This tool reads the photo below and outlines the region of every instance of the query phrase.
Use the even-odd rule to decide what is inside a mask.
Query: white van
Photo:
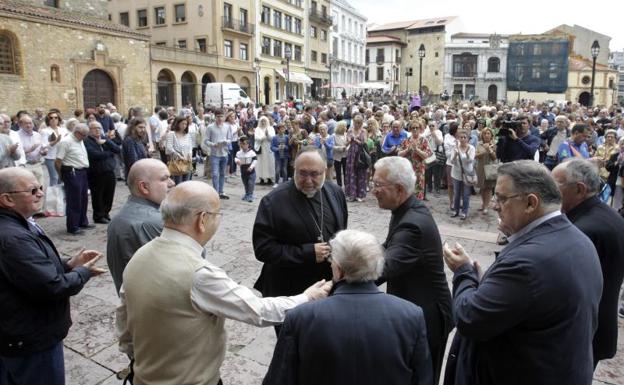
[[[241,102],[246,105],[252,101],[245,92],[237,83],[207,83],[205,90],[205,107],[232,107]]]

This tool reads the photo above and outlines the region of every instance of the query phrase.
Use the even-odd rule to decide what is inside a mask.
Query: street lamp
[[[285,46],[285,56],[287,68],[286,81],[286,99],[288,99],[290,95],[290,76],[289,63],[291,59],[291,50],[289,46]]]
[[[254,58],[254,62],[253,67],[255,71],[256,78],[256,82],[255,99],[256,107],[259,103],[259,92],[260,78],[259,74],[260,70],[260,61],[258,58]]]
[[[593,59],[592,69],[591,84],[591,90],[590,94],[589,107],[593,107],[594,101],[594,92],[595,78],[596,60],[598,56],[600,49],[599,43],[595,39],[591,47],[591,55]]]
[[[332,63],[334,59],[333,54],[330,53],[328,56],[328,60],[329,76],[329,98],[331,99],[333,96],[332,87],[333,89],[332,78]]]
[[[421,44],[418,50],[418,55],[420,60],[419,73],[419,96],[422,101],[422,65],[423,59],[425,56],[425,49],[424,44]]]

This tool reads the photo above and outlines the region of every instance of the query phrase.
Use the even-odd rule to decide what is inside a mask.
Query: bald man
[[[91,250],[84,251],[69,260],[62,260],[52,241],[32,219],[32,215],[41,210],[44,194],[40,183],[32,172],[23,168],[12,167],[0,170],[0,265],[0,341],[0,384],[65,385],[62,341],[67,334],[71,324],[69,297],[78,293],[89,279],[105,271],[93,266],[101,256],[99,252]]]
[[[219,196],[212,187],[203,182],[189,181],[175,186],[160,204],[164,225],[162,234],[138,250],[129,262],[123,275],[124,281],[120,294],[122,303],[117,312],[117,324],[122,332],[119,337],[120,349],[135,359],[134,372],[134,384],[220,384],[219,369],[225,355],[226,345],[224,321],[228,318],[259,326],[267,326],[283,322],[286,311],[302,303],[326,297],[332,283],[318,282],[299,295],[291,297],[259,298],[250,289],[235,282],[220,268],[210,262],[204,247],[217,230],[221,214]]]
[[[133,164],[128,174],[128,183],[130,194],[127,201],[121,208],[109,225],[107,233],[107,262],[118,294],[123,280],[123,272],[128,262],[132,256],[139,248],[158,236],[162,232],[163,223],[159,208],[161,203],[168,192],[174,185],[167,167],[163,162],[155,159],[148,158],[140,160]]]

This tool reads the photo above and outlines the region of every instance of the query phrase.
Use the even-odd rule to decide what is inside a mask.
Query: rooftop
[[[458,17],[454,16],[448,16],[446,17],[442,17],[427,19],[406,21],[400,22],[389,23],[380,25],[376,25],[369,27],[369,32],[402,29],[412,30],[414,29],[427,28],[436,26],[447,25]]]
[[[385,35],[381,35],[377,36],[371,36],[367,37],[367,44],[382,43],[390,43],[405,44],[402,40],[396,37]]]

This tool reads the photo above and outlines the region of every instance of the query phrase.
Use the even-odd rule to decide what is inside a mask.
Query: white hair
[[[336,263],[344,273],[346,282],[367,282],[376,280],[382,274],[384,261],[383,254],[383,250],[380,244],[373,235],[362,231],[354,230],[344,230],[337,233],[335,237],[330,242],[332,253],[332,257]]]
[[[380,172],[382,170],[386,170],[386,179],[392,183],[401,185],[406,190],[408,194],[412,194],[415,189],[416,177],[412,165],[406,158],[395,156],[381,158],[375,163],[374,167],[376,172]]]

